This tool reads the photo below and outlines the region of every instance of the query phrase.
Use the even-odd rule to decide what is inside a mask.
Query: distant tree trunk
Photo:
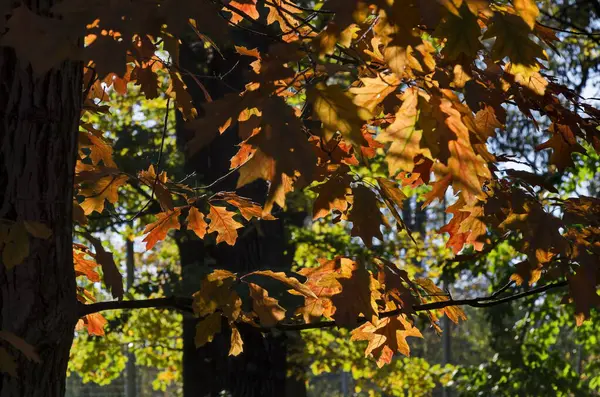
[[[244,342],[244,353],[238,357],[228,357],[229,337],[226,332],[219,336],[210,344],[199,349],[194,346],[195,320],[192,316],[184,317],[184,397],[217,396],[224,390],[236,397],[265,397],[286,395],[286,336],[262,335],[250,327],[241,327],[240,331]],[[289,248],[283,217],[278,220],[254,223],[240,231],[240,236],[234,248],[223,243],[216,246],[205,246],[204,242],[183,233],[179,234],[177,240],[180,251],[184,288],[186,292],[198,290],[201,269],[207,261],[210,266],[219,266],[235,272],[246,272],[261,268],[290,269],[293,250]],[[203,58],[207,54],[201,45],[194,52],[191,47],[183,46],[180,61],[183,69],[199,75],[215,75],[215,80],[203,81],[214,100],[232,91],[231,86],[241,91],[245,83],[243,74],[246,68],[237,64],[237,56],[233,53],[226,54],[227,60],[214,53],[210,59]],[[210,183],[228,172],[230,159],[235,153],[238,140],[235,131],[228,131],[195,156],[186,156],[185,173],[196,172],[202,179],[202,183]],[[257,182],[243,189],[242,194],[259,202],[266,196],[266,183]],[[204,94],[193,80],[188,78],[186,82],[198,106],[204,101]],[[214,191],[235,189],[236,176],[232,175],[214,186]],[[188,138],[179,122],[178,135],[179,144],[183,146]],[[225,81],[220,81],[217,76],[229,73]],[[208,114],[200,117],[212,117]]]
[[[134,352],[127,347],[128,350],[126,354],[127,356],[126,370],[125,389],[125,397],[137,397],[138,394],[137,389],[137,380],[136,357]],[[134,242],[128,235],[126,238],[126,285],[127,291],[130,291],[133,287],[135,276],[135,261]]]
[[[81,109],[81,64],[66,63],[42,76],[34,77],[30,67],[21,63],[12,50],[0,47],[0,187],[0,220],[5,224],[26,220],[40,222],[52,229],[52,236],[48,240],[29,238],[29,254],[25,260],[10,270],[0,262],[0,329],[11,332],[23,338],[37,349],[42,361],[38,364],[28,360],[20,352],[10,349],[18,365],[18,379],[0,372],[0,397],[48,397],[63,396],[65,392],[66,372],[70,348],[73,340],[77,309],[74,268],[72,258],[72,206],[74,169],[77,150],[78,123]],[[23,1],[35,12],[48,9],[54,2],[41,0],[35,2]]]

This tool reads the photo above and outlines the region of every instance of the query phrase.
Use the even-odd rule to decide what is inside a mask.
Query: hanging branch
[[[469,299],[447,300],[415,305],[411,308],[416,312],[435,310],[457,306],[467,306],[481,308],[499,305],[524,298],[567,286],[569,282],[565,280],[531,289],[531,290],[511,295],[500,299],[495,299],[499,294],[507,289],[510,283],[499,291],[489,296]],[[193,299],[185,297],[168,297],[154,299],[119,301],[109,301],[80,306],[80,316],[107,310],[123,310],[149,308],[175,309],[185,312],[193,313],[192,307]],[[292,324],[280,323],[272,327],[261,327],[259,331],[266,332],[275,329],[286,331],[295,331],[311,329],[328,328],[337,326],[335,321],[323,321],[314,323],[300,324]],[[406,311],[405,308],[379,313],[379,318],[386,318],[396,316]],[[368,321],[363,316],[357,319],[357,325]]]

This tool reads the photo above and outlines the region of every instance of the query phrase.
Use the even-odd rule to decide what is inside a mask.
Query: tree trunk
[[[35,347],[41,359],[41,364],[30,361],[19,352],[8,347],[17,364],[18,378],[0,372],[0,397],[64,396],[66,372],[77,313],[74,270],[72,258],[72,213],[73,179],[81,104],[81,64],[67,63],[39,77],[32,76],[31,68],[18,60],[12,50],[0,47],[0,184],[2,188],[0,196],[0,220],[7,226],[24,220],[41,222],[52,230],[52,235],[48,240],[29,236],[29,255],[11,270],[0,262],[0,329],[14,333]],[[48,8],[52,1],[36,1],[28,5],[35,12]]]
[[[188,315],[184,320],[184,355],[183,359],[184,397],[211,396],[221,396],[223,391],[235,397],[265,397],[286,395],[286,335],[262,335],[251,327],[240,327],[245,350],[239,357],[228,357],[229,336],[226,332],[216,337],[213,342],[199,349],[195,348],[194,341],[196,319]],[[206,265],[222,267],[235,272],[243,273],[261,268],[289,269],[293,256],[282,215],[279,220],[251,224],[242,230],[235,246],[231,247],[223,243],[216,246],[209,246],[188,234],[180,233],[177,240],[180,251],[184,289],[186,293],[198,290],[201,273]],[[231,52],[223,59],[215,53],[213,57],[207,57],[202,45],[182,47],[181,58],[182,69],[200,75],[227,75],[226,82],[216,78],[205,83],[206,87],[214,100],[233,90],[229,87],[242,90],[245,82],[243,74],[247,69],[243,59],[238,65],[236,53]],[[208,184],[227,173],[230,158],[235,154],[239,140],[235,131],[228,131],[197,155],[186,157],[185,173],[194,172],[201,177],[201,183]],[[266,183],[258,182],[239,190],[241,194],[260,203],[266,195]],[[204,102],[204,93],[191,78],[187,83],[197,106]],[[232,175],[213,187],[214,191],[235,189],[236,175]],[[188,138],[179,124],[178,132],[178,144],[183,147]]]

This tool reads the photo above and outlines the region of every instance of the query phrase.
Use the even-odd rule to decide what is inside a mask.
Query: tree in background
[[[591,196],[563,197],[548,178],[512,166],[515,160],[488,142],[505,134],[507,108],[513,107],[535,125],[547,125],[546,138],[535,150],[552,150],[549,160],[539,159],[553,172],[577,168],[572,155],[599,150],[598,110],[581,99],[577,92],[553,80],[546,70],[547,48],[557,41],[552,30],[536,22],[540,10],[532,1],[496,2],[463,1],[425,2],[416,0],[359,2],[331,1],[314,6],[278,0],[258,8],[253,0],[231,2],[85,3],[70,1],[3,8],[7,21],[1,25],[3,108],[3,176],[6,180],[2,209],[2,340],[2,395],[62,395],[73,326],[101,335],[106,320],[98,312],[111,309],[173,308],[196,315],[196,346],[203,346],[222,334],[227,336],[224,348],[234,357],[263,340],[260,334],[337,327],[350,328],[350,339],[367,342],[366,355],[375,357],[378,366],[391,363],[394,353],[410,354],[407,337],[422,337],[423,321],[439,332],[439,314],[457,322],[466,318],[459,306],[490,307],[567,287],[562,303],[571,303],[576,323],[581,326],[597,306],[599,201]],[[155,198],[161,211],[143,228],[145,248],[150,250],[171,231],[185,227],[199,238],[216,238],[216,244],[235,245],[244,222],[270,221],[293,202],[294,193],[309,185],[317,194],[312,206],[314,219],[330,216],[333,224],[351,225],[350,235],[366,247],[357,257],[347,247],[293,273],[268,270],[228,272],[220,262],[208,271],[195,294],[123,301],[124,289],[114,258],[98,238],[86,233],[71,248],[71,213],[79,226],[119,205],[119,189],[138,184],[150,197],[131,219],[139,218]],[[197,152],[236,123],[240,143],[229,167],[237,174],[236,191],[211,191],[212,184],[199,186],[172,179],[164,170],[162,153],[153,165],[134,175],[117,168],[103,132],[88,122],[89,115],[109,111],[107,90],[124,93],[129,84],[138,85],[146,97],[169,96],[193,135],[186,146],[187,156]],[[415,189],[423,208],[453,193],[445,212],[453,216],[438,230],[449,235],[445,245],[454,256],[437,258],[460,267],[491,254],[494,248],[508,241],[515,255],[497,266],[493,276],[510,278],[518,288],[504,280],[489,294],[459,300],[442,290],[428,277],[412,222],[402,217],[408,190]],[[232,29],[241,29],[272,40],[267,50],[236,46],[237,53],[252,59],[250,77],[243,90],[206,103],[198,113],[182,78],[186,72],[178,62],[182,36],[190,25],[207,46],[222,47]],[[103,282],[116,300],[94,303],[85,279]],[[264,201],[241,196],[241,189],[261,178],[269,183]],[[405,235],[406,245],[388,253],[385,242],[394,234]],[[74,130],[81,111],[80,133]]]

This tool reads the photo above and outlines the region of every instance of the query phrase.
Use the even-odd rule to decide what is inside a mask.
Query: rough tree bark
[[[28,257],[10,271],[0,262],[0,329],[9,331],[21,337],[36,348],[42,361],[38,364],[28,360],[19,352],[10,350],[18,364],[18,379],[0,372],[0,397],[46,397],[63,396],[65,391],[66,371],[77,313],[74,270],[72,259],[72,190],[81,102],[81,64],[67,63],[39,77],[33,76],[30,67],[20,62],[12,50],[0,47],[0,187],[0,221],[7,222],[29,220],[43,223],[52,230],[52,236],[46,240],[31,237]],[[42,0],[27,4],[35,13],[47,9],[54,1]]]
[[[196,319],[184,318],[184,396],[220,396],[224,389],[234,397],[264,397],[290,395],[302,396],[303,382],[295,383],[295,393],[288,392],[290,382],[286,377],[286,336],[269,335],[264,336],[249,327],[240,329],[244,343],[244,353],[238,357],[227,357],[230,336],[225,333],[216,337],[212,343],[200,349],[195,348],[194,341]],[[281,216],[277,221],[259,222],[240,230],[240,236],[234,248],[223,244],[216,246],[206,246],[203,242],[180,233],[178,238],[184,286],[189,286],[192,291],[197,289],[204,262],[208,257],[218,265],[235,272],[246,272],[261,268],[290,269],[293,251],[289,245],[284,222]],[[205,51],[199,42],[197,47],[183,46],[180,61],[184,70],[200,75],[228,75],[224,82],[217,78],[204,82],[213,99],[217,99],[233,89],[242,90],[245,82],[243,75],[247,69],[243,59],[239,60],[235,53],[226,54],[226,60],[215,54],[207,60]],[[235,131],[228,131],[198,155],[186,157],[185,172],[194,172],[201,177],[202,183],[210,183],[228,172],[230,158],[235,154],[238,141]],[[240,193],[259,202],[266,196],[266,184],[259,182],[242,189]],[[193,79],[188,78],[186,82],[198,106],[204,101],[204,94]],[[214,186],[213,191],[234,190],[237,177],[233,175]],[[182,147],[189,137],[179,123],[178,140]]]

